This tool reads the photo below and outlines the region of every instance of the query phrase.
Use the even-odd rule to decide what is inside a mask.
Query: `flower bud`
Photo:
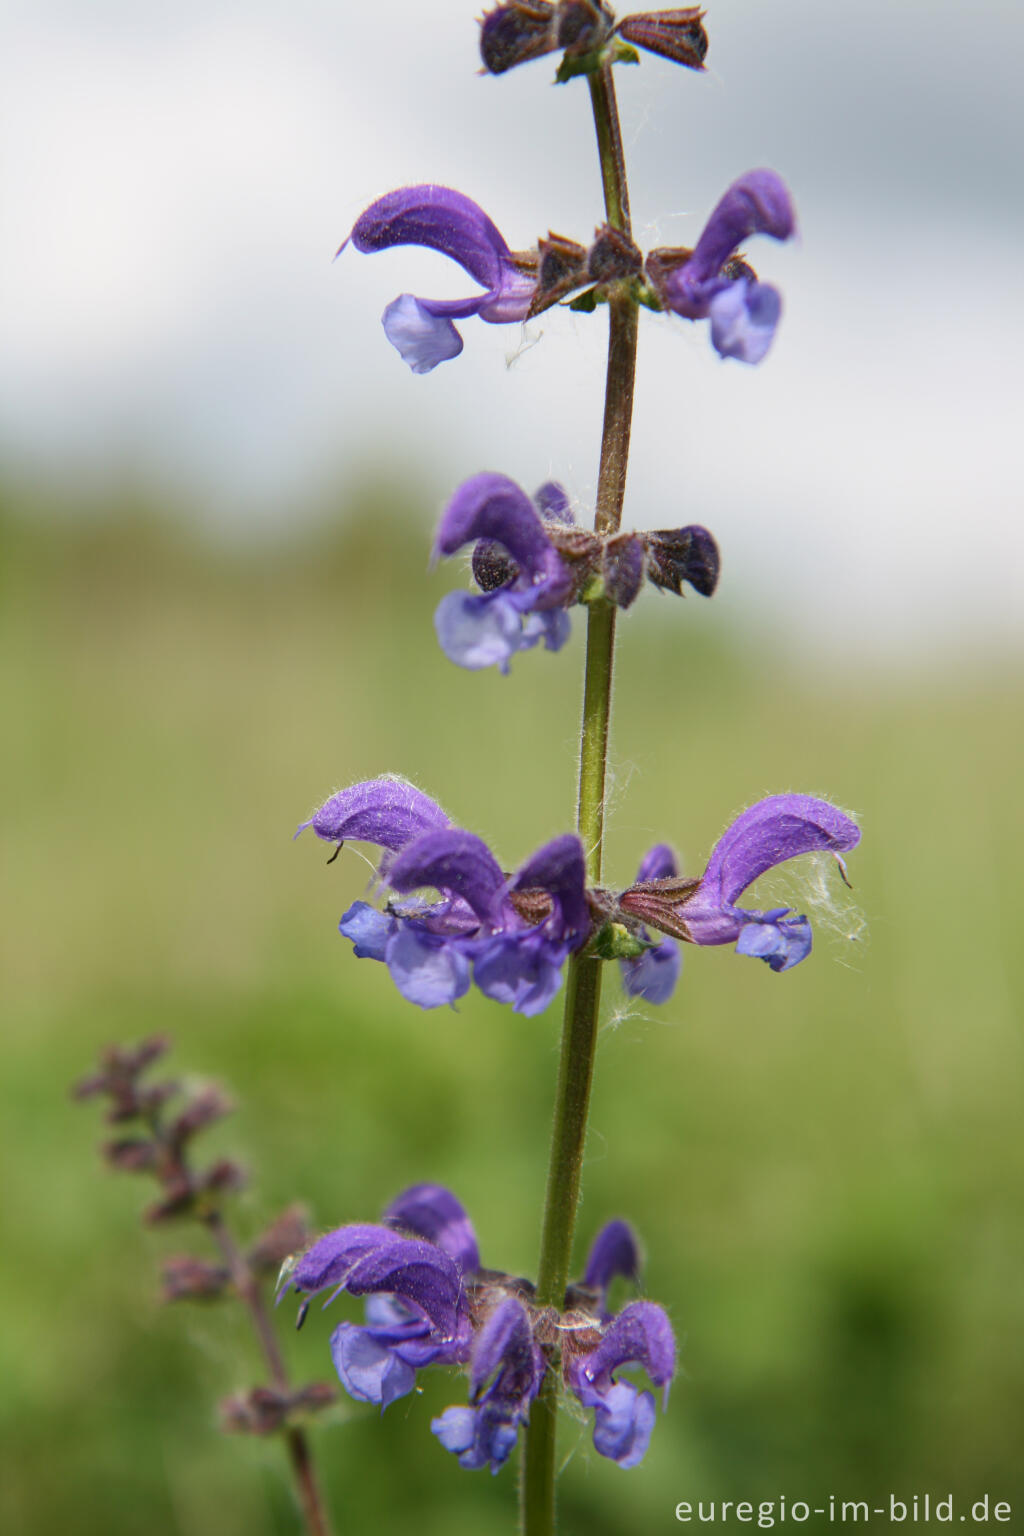
[[[636,13],[625,18],[616,29],[628,42],[680,64],[699,70],[703,69],[708,47],[708,38],[703,23],[704,11],[699,7],[686,7],[660,12]]]
[[[221,1297],[229,1284],[230,1274],[225,1266],[212,1264],[190,1255],[175,1255],[164,1260],[161,1277],[161,1300],[166,1303],[187,1299],[209,1300]]]
[[[555,5],[536,0],[531,3],[518,3],[514,0],[485,14],[481,20],[480,51],[486,71],[495,74],[500,74],[515,66],[556,50],[560,45],[557,30]]]

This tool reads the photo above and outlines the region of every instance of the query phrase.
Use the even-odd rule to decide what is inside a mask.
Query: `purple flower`
[[[663,1406],[667,1399],[668,1386],[675,1371],[676,1350],[672,1327],[662,1307],[643,1301],[630,1304],[604,1331],[594,1347],[581,1351],[573,1345],[571,1333],[567,1337],[565,1371],[567,1383],[584,1406],[595,1409],[594,1448],[626,1469],[638,1464],[646,1453],[655,1417],[655,1403],[651,1392],[638,1392],[630,1382],[615,1379],[615,1371],[625,1364],[641,1364],[654,1385],[664,1388]]]
[[[653,945],[638,957],[619,960],[624,989],[629,996],[640,997],[655,1005],[667,1002],[675,989],[682,966],[682,957],[676,940],[668,938]],[[675,877],[679,873],[675,855],[667,845],[659,844],[650,849],[641,862],[636,878],[638,883]],[[646,941],[650,936],[642,928],[639,937]]]
[[[607,1309],[609,1286],[617,1276],[636,1282],[640,1255],[631,1229],[621,1219],[608,1224],[593,1242],[582,1283],[569,1287],[564,1314],[536,1306],[530,1282],[482,1267],[472,1223],[457,1198],[441,1185],[419,1184],[403,1192],[385,1211],[382,1223],[344,1226],[319,1239],[293,1266],[282,1293],[293,1289],[303,1298],[298,1321],[305,1319],[310,1297],[331,1287],[325,1307],[342,1291],[366,1297],[365,1324],[341,1323],[331,1337],[331,1353],[341,1382],[352,1397],[385,1407],[414,1388],[417,1371],[431,1364],[468,1366],[469,1406],[451,1406],[430,1424],[434,1435],[465,1469],[500,1468],[508,1458],[543,1382],[552,1346],[561,1338],[563,1371],[568,1385],[595,1414],[594,1442],[598,1451],[625,1466],[635,1465],[645,1452],[655,1414],[652,1396],[614,1378],[624,1364],[643,1365],[655,1386],[666,1386],[674,1371],[675,1344],[665,1312],[650,1302],[634,1303],[614,1318]]]
[[[433,1363],[460,1364],[468,1358],[471,1339],[469,1308],[463,1277],[480,1263],[471,1222],[454,1195],[437,1185],[418,1185],[398,1197],[385,1214],[385,1225],[350,1225],[326,1234],[302,1256],[289,1275],[285,1289],[293,1289],[306,1298],[332,1286],[325,1307],[342,1291],[367,1297],[365,1326],[342,1322],[331,1337],[332,1357],[341,1382],[353,1398],[386,1406],[413,1389],[416,1370]],[[396,1226],[418,1235],[409,1237],[395,1230]],[[301,1323],[309,1304],[305,1298],[300,1315]]]
[[[307,822],[321,838],[341,845],[345,837],[369,841],[386,850],[379,871],[381,882],[409,901],[390,902],[383,913],[359,900],[344,913],[338,928],[354,945],[356,956],[384,962],[397,988],[407,999],[426,1009],[452,1003],[469,990],[471,974],[481,992],[529,1017],[544,1010],[560,987],[563,961],[589,939],[592,925],[585,890],[585,863],[580,839],[569,833],[547,843],[510,878],[502,870],[487,845],[474,834],[451,826],[437,804],[402,780],[387,778],[357,784],[335,795]],[[425,889],[437,890],[441,900],[432,902],[412,894]]]
[[[733,253],[752,234],[766,234],[783,241],[794,233],[795,217],[789,193],[776,172],[763,169],[749,172],[732,184],[713,211],[692,253],[681,263],[673,262],[671,252],[653,252],[648,260],[648,273],[664,305],[689,320],[710,318],[712,343],[720,355],[758,364],[769,350],[781,311],[781,297],[774,287],[759,282],[750,267]]]
[[[473,1470],[489,1464],[494,1474],[501,1468],[516,1443],[518,1426],[528,1420],[530,1404],[540,1390],[546,1368],[545,1356],[534,1338],[531,1317],[520,1298],[510,1295],[499,1301],[475,1334],[470,1359],[470,1397],[473,1407],[450,1407],[430,1425],[445,1449],[458,1456],[460,1466]]]
[[[464,300],[430,300],[403,293],[387,307],[382,318],[385,334],[414,372],[422,375],[462,351],[463,341],[452,320],[476,315],[493,324],[520,321],[528,315],[536,287],[536,273],[528,270],[529,258],[515,258],[496,226],[471,199],[452,189],[428,184],[397,189],[374,202],[357,220],[348,238],[359,252],[371,253],[399,245],[423,245],[452,258],[486,291]]]
[[[443,516],[435,541],[434,556],[450,557],[467,544],[484,545],[483,555],[474,563],[478,576],[494,587],[479,594],[451,592],[436,609],[435,625],[441,648],[456,664],[474,670],[494,665],[507,674],[511,656],[543,640],[547,649],[558,650],[569,636],[569,620],[563,605],[575,600],[573,577],[554,547],[537,508],[561,522],[572,521],[564,491],[555,484],[545,485],[537,494],[537,505],[507,476],[485,472],[470,479],[457,490]]]
[[[667,934],[702,946],[736,942],[737,952],[765,960],[773,971],[788,970],[805,958],[812,948],[812,933],[806,916],[791,917],[788,907],[762,912],[736,907],[736,900],[763,872],[807,852],[828,851],[838,856],[858,846],[861,831],[849,817],[828,802],[805,795],[788,794],[769,797],[743,812],[718,840],[701,880],[687,880],[672,876],[646,879],[624,892],[619,901],[623,910]]]

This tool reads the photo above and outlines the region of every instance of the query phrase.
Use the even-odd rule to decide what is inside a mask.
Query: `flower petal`
[[[524,628],[521,610],[499,589],[493,593],[477,594],[454,592],[443,598],[435,613],[435,628],[442,651],[454,663],[470,670],[479,670],[496,665],[503,674],[507,674],[511,657],[536,642],[531,640],[524,641]]]
[[[584,852],[579,837],[574,834],[563,834],[544,845],[521,866],[513,882],[513,889],[520,891],[531,889],[542,889],[553,898],[556,909],[545,925],[551,935],[577,949],[588,937],[592,925],[585,894],[586,876]]]
[[[353,943],[356,957],[384,961],[386,957],[386,946],[389,939],[397,932],[398,924],[395,918],[381,913],[363,901],[356,901],[344,914],[339,923],[339,931]]]
[[[391,979],[402,996],[419,1007],[429,1009],[452,1004],[469,990],[470,978],[468,962],[451,939],[427,931],[421,924],[411,921],[401,922],[386,946],[385,957]]]
[[[694,905],[713,902],[720,906],[730,906],[762,873],[792,858],[811,851],[847,852],[858,845],[862,833],[854,821],[829,802],[806,795],[786,794],[766,798],[742,813],[720,838],[713,850],[699,888],[692,900]],[[684,918],[689,921],[691,912],[684,909]]]
[[[666,1386],[675,1372],[676,1350],[674,1334],[666,1313],[655,1303],[642,1301],[631,1304],[622,1311],[605,1331],[599,1344],[577,1364],[575,1371],[589,1383],[598,1386],[610,1380],[613,1372],[626,1363],[641,1364],[655,1385]]]
[[[412,244],[428,247],[452,258],[484,288],[495,290],[500,284],[503,266],[511,254],[503,236],[482,209],[471,199],[452,189],[430,183],[400,188],[373,202],[356,221],[349,238],[359,252],[371,253],[399,245]]]
[[[479,990],[494,1000],[511,1007],[522,1016],[533,1017],[545,1010],[561,986],[561,968],[566,955],[566,946],[549,938],[535,927],[522,933],[500,934],[478,946],[474,958],[474,980]]]
[[[433,887],[444,893],[462,898],[483,921],[495,927],[500,924],[505,878],[493,855],[482,839],[464,830],[451,828],[441,831],[428,833],[405,847],[388,871],[388,882],[397,892],[406,893],[425,887]]]
[[[387,338],[414,373],[420,375],[430,372],[443,361],[451,360],[460,354],[465,343],[448,316],[432,314],[422,301],[410,294],[401,294],[386,307],[382,317],[382,325]]]
[[[608,1223],[599,1231],[590,1249],[583,1277],[584,1285],[599,1291],[604,1299],[613,1280],[620,1276],[633,1281],[639,1278],[640,1254],[635,1235],[627,1222],[617,1219]]]
[[[375,780],[360,782],[331,796],[298,830],[296,835],[310,825],[319,838],[340,844],[346,840],[367,841],[394,852],[423,833],[449,826],[449,819],[436,802],[404,780],[393,776],[386,776]]]
[[[781,313],[781,298],[777,290],[770,285],[741,278],[717,294],[710,302],[711,336],[713,345],[720,355],[750,364],[758,364],[770,349]]]
[[[668,938],[636,958],[619,960],[624,988],[627,995],[641,998],[653,1005],[660,1005],[668,1001],[677,985],[682,966],[682,956],[676,940]]]
[[[415,1383],[415,1371],[389,1345],[375,1338],[369,1330],[346,1322],[341,1324],[332,1335],[330,1344],[332,1356],[339,1378],[349,1395],[358,1400],[381,1404],[382,1411],[392,1402],[411,1391]]]
[[[727,260],[748,237],[761,232],[779,240],[789,239],[795,231],[795,214],[788,190],[777,173],[767,168],[746,172],[727,189],[711,214],[690,259],[675,276],[687,275],[685,286],[692,287],[716,278]]]
[[[481,1264],[474,1226],[464,1208],[451,1191],[437,1184],[420,1183],[404,1191],[391,1202],[384,1214],[384,1221],[407,1229],[438,1246],[450,1256],[464,1273],[475,1272]]]
[[[652,1394],[646,1391],[639,1393],[629,1382],[615,1382],[595,1404],[594,1445],[599,1454],[615,1461],[624,1469],[632,1468],[642,1461],[648,1448],[656,1415],[655,1403]]]
[[[526,584],[534,589],[541,606],[556,606],[571,588],[571,576],[551,543],[533,502],[508,476],[492,473],[483,473],[473,477],[458,488],[445,511],[435,541],[436,555],[451,556],[466,544],[482,538],[496,540],[507,549],[515,561]]]

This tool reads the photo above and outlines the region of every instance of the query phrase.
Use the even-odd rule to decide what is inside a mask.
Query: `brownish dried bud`
[[[247,1174],[239,1164],[230,1159],[221,1159],[199,1176],[198,1185],[203,1191],[221,1193],[235,1192],[243,1188],[247,1181]]]
[[[587,252],[583,245],[550,232],[547,239],[540,241],[538,249],[539,259],[536,291],[528,313],[528,318],[534,317],[589,282],[587,267]]]
[[[130,1172],[153,1172],[158,1166],[161,1159],[161,1151],[156,1141],[140,1138],[126,1138],[106,1143],[102,1149],[102,1154],[106,1162],[117,1171]]]
[[[179,1170],[164,1183],[164,1198],[147,1208],[144,1214],[144,1220],[152,1226],[177,1218],[190,1212],[194,1204],[196,1192],[195,1186],[186,1173]]]
[[[696,878],[675,876],[662,879],[640,882],[622,893],[618,901],[623,911],[661,932],[686,942],[690,941],[690,934],[682,914],[685,909],[685,902],[697,889],[701,882]]]
[[[704,11],[699,7],[686,7],[659,12],[636,13],[624,18],[616,28],[620,35],[629,42],[684,66],[701,70],[708,50],[708,38],[703,23]]]
[[[204,1089],[191,1099],[170,1125],[167,1132],[169,1140],[179,1148],[200,1130],[232,1112],[235,1107],[219,1088],[211,1086]]]
[[[303,1207],[296,1204],[285,1209],[264,1233],[250,1246],[247,1257],[251,1270],[260,1273],[276,1273],[287,1258],[308,1246],[312,1234]]]
[[[161,1274],[161,1299],[165,1304],[186,1299],[205,1300],[216,1299],[222,1297],[230,1282],[230,1273],[227,1267],[210,1263],[188,1255],[170,1256],[164,1261]]]
[[[556,50],[559,46],[554,5],[541,0],[525,3],[521,0],[503,4],[481,18],[480,53],[485,68],[489,73],[500,74],[515,66]]]
[[[334,1402],[337,1395],[334,1389],[325,1383],[312,1383],[289,1394],[263,1387],[257,1387],[244,1394],[237,1394],[222,1401],[220,1406],[222,1427],[226,1432],[265,1435],[274,1433],[285,1427],[294,1416],[320,1411]]]
[[[608,283],[628,279],[641,272],[643,264],[643,256],[631,239],[621,231],[607,224],[599,229],[587,257],[587,274],[594,283]]]

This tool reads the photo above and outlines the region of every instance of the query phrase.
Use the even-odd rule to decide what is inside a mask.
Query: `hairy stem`
[[[562,1308],[569,1273],[595,1055],[601,986],[601,962],[585,954],[570,958],[538,1278],[538,1303]],[[616,609],[603,597],[589,606],[579,777],[578,829],[586,854],[588,883],[599,884],[602,870],[606,770],[610,717]],[[637,306],[631,294],[621,293],[609,299],[609,348],[595,527],[597,533],[615,532],[619,527],[624,496],[633,405],[637,339]],[[555,1465],[559,1372],[556,1360],[532,1409],[526,1435],[521,1483],[521,1528],[525,1536],[551,1536],[555,1529]],[[607,65],[589,77],[608,223],[630,234],[628,194],[612,71]]]
[[[213,1210],[204,1219],[230,1271],[233,1285],[249,1313],[274,1385],[281,1393],[288,1393],[290,1385],[282,1353],[265,1304],[262,1289],[219,1211]],[[330,1536],[330,1527],[315,1475],[308,1440],[303,1430],[289,1425],[284,1435],[306,1527],[311,1536]]]

